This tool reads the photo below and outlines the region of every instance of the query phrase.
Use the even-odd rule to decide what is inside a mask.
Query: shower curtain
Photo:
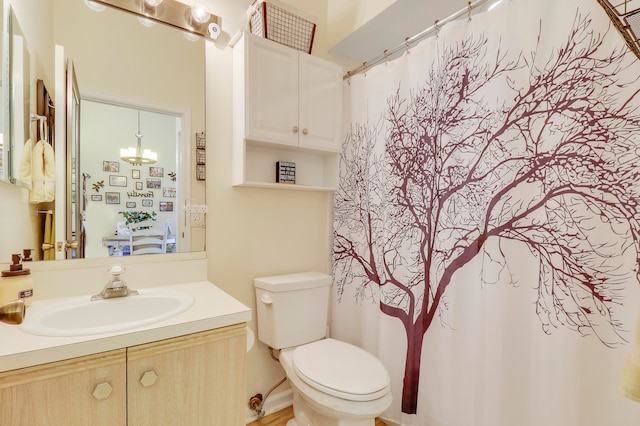
[[[635,322],[640,311],[639,268],[640,247],[640,65],[595,0],[509,0],[493,10],[442,26],[436,35],[405,52],[401,58],[376,66],[344,83],[349,125],[341,159],[339,188],[335,196],[333,262],[334,285],[331,332],[334,337],[357,344],[375,354],[390,371],[394,403],[382,416],[389,424],[425,426],[633,426],[640,424],[640,404],[625,399],[617,388],[624,357],[631,351]]]

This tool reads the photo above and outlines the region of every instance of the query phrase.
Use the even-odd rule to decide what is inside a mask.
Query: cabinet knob
[[[304,135],[307,135],[309,132],[307,128],[304,128],[302,132]]]
[[[298,133],[298,129],[299,130],[297,126],[294,126],[292,129],[293,133]]]
[[[93,396],[98,400],[102,400],[108,398],[110,395],[113,389],[109,382],[104,382],[97,385],[96,386],[93,392]]]
[[[158,377],[155,371],[151,370],[150,371],[146,371],[142,376],[140,380],[140,382],[144,387],[148,387],[153,385],[157,382]]]

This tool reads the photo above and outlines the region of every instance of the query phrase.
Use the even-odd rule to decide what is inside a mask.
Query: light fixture
[[[200,25],[208,23],[211,16],[207,6],[201,2],[195,2],[191,7],[190,13],[192,21]]]
[[[218,24],[214,22],[209,24],[208,29],[209,35],[213,40],[217,40],[221,32],[220,28]]]
[[[221,20],[219,16],[211,14],[206,4],[199,1],[197,1],[191,6],[176,0],[85,0],[85,2],[92,3],[103,6],[107,6],[131,13],[139,17],[156,22],[163,23],[178,29],[196,34],[210,40],[215,40],[220,34],[220,30]]]
[[[150,19],[141,17],[138,17],[138,21],[144,26],[149,28],[155,26],[156,24],[156,22]]]
[[[200,38],[201,37],[196,34],[192,33],[188,31],[183,31],[183,34],[186,39],[190,41],[198,41]]]
[[[608,0],[597,0],[604,9],[609,17],[624,39],[630,50],[640,59],[640,40],[637,38],[640,33],[640,9],[637,0],[632,0],[616,1],[615,5]]]
[[[133,165],[139,165],[152,164],[156,162],[158,157],[157,153],[147,149],[143,150],[141,142],[143,136],[140,129],[140,110],[138,110],[138,130],[136,134],[137,142],[137,146],[135,147],[122,148],[120,151],[120,156],[122,160],[132,164]]]
[[[107,7],[103,5],[94,1],[88,0],[84,0],[85,5],[90,9],[97,12],[101,12],[105,10],[106,8]]]

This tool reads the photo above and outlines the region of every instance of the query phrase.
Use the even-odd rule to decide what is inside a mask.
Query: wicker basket
[[[250,27],[251,33],[304,52],[311,53],[315,32],[316,24],[290,12],[290,11],[271,3],[261,2],[256,7],[256,12],[250,17]]]

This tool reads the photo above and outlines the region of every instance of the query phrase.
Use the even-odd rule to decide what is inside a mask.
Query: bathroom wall
[[[397,0],[356,0],[352,1],[336,0],[327,0],[328,11],[328,22],[331,30],[328,35],[328,43],[330,47],[336,44],[352,32],[359,28]],[[339,60],[339,58],[334,59]]]
[[[216,43],[207,43],[207,206],[207,251],[209,279],[248,306],[255,310],[253,279],[257,277],[310,270],[328,272],[330,267],[330,244],[332,201],[333,194],[271,189],[235,188],[231,186],[232,113],[232,49],[226,46],[229,38],[233,36],[236,30],[245,26],[245,11],[252,0],[217,0],[211,10],[222,16],[223,33]],[[248,354],[248,374],[247,399],[257,393],[266,393],[285,374],[279,364],[270,358],[267,347],[258,342]],[[333,44],[331,33],[347,34],[350,30],[345,28],[336,29],[328,21],[328,0],[305,1],[301,0],[288,0],[287,3],[317,17],[317,29],[312,55],[335,60],[340,58],[330,58],[328,50]],[[274,395],[288,388],[286,384],[274,391]],[[256,333],[255,314],[250,326]],[[363,0],[351,3],[366,4]]]
[[[27,189],[0,182],[2,187],[0,203],[0,223],[16,223],[16,218],[20,218],[19,226],[3,227],[2,243],[0,243],[0,262],[10,261],[10,254],[20,249],[39,246],[42,239],[36,230],[41,222],[41,218],[36,215],[36,205],[30,205],[28,201],[29,193]],[[22,30],[29,47],[31,55],[30,61],[31,67],[31,81],[35,81],[35,75],[39,76],[49,87],[48,81],[52,81],[53,76],[47,75],[47,70],[53,68],[53,52],[48,50],[40,41],[51,39],[53,21],[47,17],[53,15],[52,6],[49,1],[45,2],[38,0],[2,0],[3,16],[7,16],[9,6],[13,7],[17,16],[22,16],[29,12],[35,18],[28,22],[21,23]],[[35,88],[31,87],[31,105],[35,105]],[[11,242],[10,246],[6,242]]]

